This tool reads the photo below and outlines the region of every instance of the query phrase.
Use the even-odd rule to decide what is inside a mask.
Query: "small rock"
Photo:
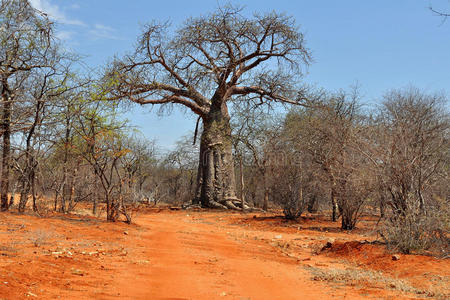
[[[26,295],[28,297],[39,297],[37,295],[29,291]]]
[[[332,243],[331,242],[327,242],[322,248],[321,251],[325,251],[324,250],[332,248]]]
[[[73,275],[84,276],[84,272],[82,270],[76,269],[72,269],[71,272]]]
[[[58,251],[56,252],[52,252],[52,255],[56,258],[60,257],[63,253],[64,252]]]
[[[392,254],[392,259],[393,261],[397,261],[400,260],[400,255],[396,254],[394,254],[393,256]]]
[[[138,264],[148,264],[151,262],[147,260],[139,260],[135,262]]]
[[[123,233],[124,235],[128,235],[129,234],[128,231],[124,231]]]
[[[316,266],[328,267],[328,265],[323,263],[315,263],[315,267]]]
[[[227,293],[225,292],[223,292],[219,295],[222,297],[227,296]]]
[[[277,239],[281,239],[282,237],[281,233],[280,235],[277,235],[273,238]]]
[[[310,261],[312,259],[308,257],[309,258],[305,258],[301,260],[303,261]]]

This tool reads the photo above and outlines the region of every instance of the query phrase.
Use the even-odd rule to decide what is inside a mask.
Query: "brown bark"
[[[39,215],[37,204],[36,186],[36,179],[34,171],[34,168],[31,174],[30,173],[31,185],[32,196],[33,206],[33,211],[38,213]]]
[[[3,133],[3,141],[2,164],[2,175],[0,187],[1,187],[1,193],[0,198],[1,206],[1,210],[4,211],[8,210],[8,195],[9,185],[10,163],[10,146],[11,124],[11,113],[12,105],[10,97],[7,86],[4,83],[2,91],[2,100],[3,108],[2,121],[1,125]]]
[[[55,192],[54,203],[54,209],[55,213],[57,211],[57,207],[59,192],[59,188],[55,188]]]
[[[22,213],[23,212],[25,211],[26,206],[28,199],[28,195],[30,188],[30,186],[27,181],[23,180],[22,185],[19,202],[18,211]]]
[[[95,216],[97,213],[97,203],[98,199],[96,198],[98,198],[97,185],[98,184],[94,183],[94,187],[95,187],[93,191],[93,197],[92,210],[92,214]]]

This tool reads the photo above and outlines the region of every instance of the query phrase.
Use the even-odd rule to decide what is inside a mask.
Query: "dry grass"
[[[347,269],[343,270],[333,269],[322,269],[310,266],[305,266],[305,268],[311,272],[313,281],[324,281],[341,285],[352,286],[364,288],[371,287],[369,288],[386,289],[393,290],[416,295],[424,298],[449,299],[450,295],[447,291],[440,290],[435,286],[429,290],[414,288],[409,282],[397,278],[393,278],[381,272],[361,269]]]
[[[40,229],[36,229],[38,230],[31,231],[28,235],[29,235],[28,240],[32,242],[32,244],[36,247],[40,247],[44,245],[49,243],[51,239],[55,238],[56,236],[54,232]]]

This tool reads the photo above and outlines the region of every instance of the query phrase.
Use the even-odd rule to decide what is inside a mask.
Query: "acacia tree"
[[[241,98],[262,103],[271,101],[295,104],[300,104],[305,100],[301,93],[295,91],[292,82],[298,82],[301,65],[310,63],[310,54],[305,45],[304,38],[292,18],[274,12],[249,18],[242,15],[239,8],[227,6],[205,16],[187,19],[181,28],[171,33],[167,24],[153,23],[145,26],[134,53],[115,60],[105,76],[105,83],[108,87],[109,99],[127,99],[140,104],[173,104],[185,106],[202,119],[203,129],[201,136],[196,195],[192,201],[206,207],[234,208],[231,201],[236,200],[234,166],[233,162],[230,117],[228,106],[229,102]]]

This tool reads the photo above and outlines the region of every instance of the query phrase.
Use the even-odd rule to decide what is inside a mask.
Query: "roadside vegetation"
[[[365,103],[357,88],[329,91],[304,85],[302,72],[312,61],[304,36],[292,18],[273,12],[248,18],[241,15],[241,7],[226,6],[202,17],[189,19],[177,32],[170,31],[166,24],[152,23],[144,27],[134,51],[113,60],[102,73],[88,76],[76,54],[68,54],[54,35],[54,25],[44,13],[36,10],[25,0],[4,0],[0,7],[1,161],[0,194],[1,210],[45,216],[52,211],[70,215],[81,205],[85,212],[112,222],[120,220],[130,223],[141,207],[164,203],[174,208],[212,208],[239,211],[280,211],[286,219],[300,222],[305,214],[325,214],[345,232],[357,228],[362,216],[370,214],[379,218],[377,230],[381,241],[392,251],[406,253],[430,253],[444,258],[449,256],[450,111],[446,93],[423,91],[414,87],[393,87],[372,106]],[[156,142],[146,140],[121,118],[121,113],[134,103],[160,106],[162,110],[180,106],[199,117],[196,128],[170,151],[161,151]],[[35,244],[40,245],[44,237],[36,233]]]

